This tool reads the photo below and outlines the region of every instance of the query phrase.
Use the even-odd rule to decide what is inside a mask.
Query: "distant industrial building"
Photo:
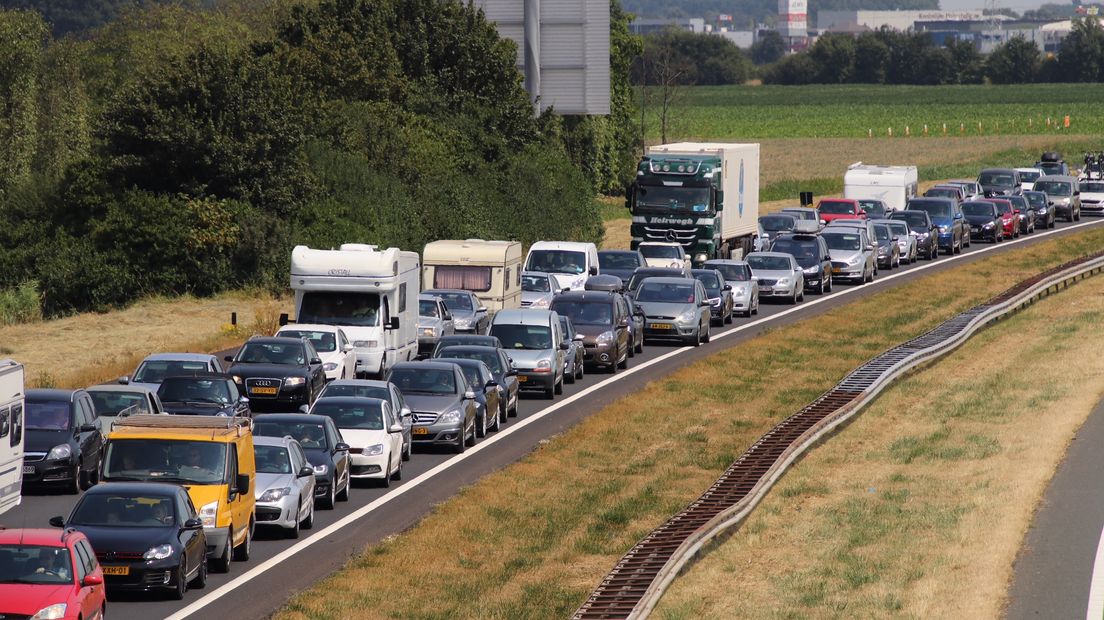
[[[665,19],[643,18],[637,18],[630,23],[629,28],[632,33],[643,35],[660,33],[672,28],[683,30],[695,33],[706,33],[706,28],[705,20],[702,18],[689,18],[683,19],[675,18]]]
[[[883,26],[898,31],[925,30],[927,24],[940,28],[929,28],[943,30],[947,24],[955,25],[955,31],[967,28],[972,24],[985,24],[989,22],[989,16],[985,16],[982,11],[966,10],[959,11],[919,10],[882,11],[878,10],[820,10],[817,15],[817,29],[822,32],[843,32],[860,33],[866,31],[880,30]]]

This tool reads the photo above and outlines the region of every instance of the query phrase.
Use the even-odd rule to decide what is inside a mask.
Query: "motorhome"
[[[0,360],[0,515],[21,503],[22,469],[24,446],[24,369],[22,365],[10,359]]]
[[[521,283],[522,246],[520,242],[476,239],[435,241],[426,245],[423,252],[422,289],[461,289],[471,291],[491,313],[503,309],[520,307]]]
[[[525,271],[550,273],[554,276],[560,289],[582,290],[588,276],[599,275],[599,265],[596,244],[584,242],[538,241],[530,247],[525,263]]]
[[[891,210],[905,210],[908,200],[918,195],[918,174],[916,166],[899,166],[873,165],[857,162],[849,166],[844,179],[844,198],[858,200],[870,199],[883,201]]]
[[[290,285],[295,294],[296,322],[340,326],[352,341],[357,358],[357,376],[380,378],[396,363],[415,359],[417,352],[418,297],[420,293],[420,261],[417,253],[393,248],[382,250],[373,245],[343,244],[336,250],[311,249],[305,246],[296,246],[292,252]]]

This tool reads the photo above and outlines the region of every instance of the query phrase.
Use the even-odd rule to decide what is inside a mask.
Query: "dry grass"
[[[417,526],[351,560],[345,569],[294,597],[277,618],[289,619],[345,617],[354,609],[374,617],[431,618],[559,618],[570,614],[615,561],[637,540],[699,494],[739,454],[765,430],[831,386],[850,369],[885,348],[921,332],[1031,274],[1084,253],[1104,242],[1104,231],[1094,231],[991,258],[891,290],[784,329],[773,330],[733,350],[717,354],[653,382],[632,397],[616,402],[555,438],[519,462],[479,481],[440,506]],[[432,582],[433,596],[408,596]]]
[[[283,303],[263,294],[234,293],[207,299],[187,297],[169,299],[159,298],[143,300],[124,310],[107,313],[86,313],[55,320],[22,325],[0,327],[0,356],[15,358],[25,365],[30,386],[82,387],[114,378],[132,371],[140,360],[150,353],[163,351],[204,352],[225,348],[254,333],[274,333]],[[231,312],[238,312],[239,329],[232,329],[229,323]]]
[[[776,488],[742,529],[676,581],[655,615],[667,619],[691,618],[868,617],[994,618],[1000,615],[1013,562],[1036,505],[1075,432],[1104,393],[1104,359],[1098,354],[1104,335],[1104,278],[1094,278],[989,328],[952,355],[891,388],[851,426],[806,457]]]

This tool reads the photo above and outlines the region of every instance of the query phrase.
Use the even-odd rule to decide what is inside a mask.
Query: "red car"
[[[106,600],[103,574],[88,539],[82,534],[74,530],[40,529],[0,529],[0,618],[35,618],[101,620],[105,612]]]
[[[860,206],[857,200],[849,199],[822,199],[817,206],[821,219],[826,223],[838,219],[866,219],[866,212]]]
[[[1007,238],[1019,237],[1019,210],[1014,208],[1011,202],[1004,199],[988,198],[983,200],[996,205],[1004,236]]]

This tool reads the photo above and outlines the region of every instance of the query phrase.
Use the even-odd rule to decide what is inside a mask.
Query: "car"
[[[1021,187],[1021,191],[1032,191],[1034,183],[1038,178],[1044,174],[1043,169],[1033,168],[1018,168],[1014,169],[1020,174]]]
[[[1081,209],[1086,212],[1096,214],[1100,214],[1104,213],[1104,181],[1098,180],[1079,181],[1080,199]]]
[[[733,300],[733,312],[748,317],[758,313],[759,300],[758,291],[758,283],[746,261],[727,259],[715,259],[706,262],[704,267],[718,270],[732,290]]]
[[[637,249],[645,259],[646,266],[653,267],[665,267],[690,269],[690,258],[681,244],[676,242],[649,242],[640,242]]]
[[[103,435],[109,432],[111,422],[118,416],[123,416],[135,414],[161,414],[165,413],[163,406],[155,391],[136,385],[103,384],[89,387],[85,389],[92,399],[96,415],[96,423]]]
[[[956,185],[936,185],[924,192],[923,197],[945,198],[949,198],[959,203],[965,201],[966,193],[963,187]]]
[[[644,280],[649,277],[680,277],[689,278],[689,274],[686,269],[678,268],[659,268],[643,267],[637,269],[629,279],[626,285],[625,295],[629,297],[633,297],[636,291]]]
[[[897,237],[893,235],[889,227],[884,224],[874,224],[875,236],[875,240],[877,241],[876,254],[879,266],[884,266],[888,271],[900,266],[900,250]]]
[[[731,288],[725,281],[722,275],[716,269],[694,269],[691,274],[695,279],[702,283],[708,300],[711,305],[711,320],[715,325],[722,326],[732,322],[733,306],[733,300]]]
[[[876,256],[874,247],[865,230],[848,230],[841,229],[832,231],[826,230],[822,235],[828,247],[832,260],[833,279],[851,280],[860,284],[872,281],[876,270]]]
[[[866,214],[866,218],[883,218],[893,211],[884,201],[876,199],[858,199],[859,206]]]
[[[897,238],[897,243],[901,262],[905,264],[911,264],[917,259],[918,251],[916,235],[911,231],[906,222],[900,220],[886,219],[874,220],[874,223],[886,225],[890,229],[892,236]]]
[[[357,357],[352,342],[342,328],[330,325],[297,324],[283,327],[274,335],[278,337],[303,338],[309,340],[323,362],[323,369],[327,381],[357,377]]]
[[[450,335],[455,332],[452,316],[442,298],[422,293],[419,297],[418,333],[418,356],[425,356],[431,353],[436,347],[437,341],[445,335]]]
[[[485,437],[490,431],[499,431],[506,418],[500,414],[503,410],[504,390],[494,381],[494,377],[489,368],[481,360],[458,358],[438,358],[434,361],[445,363],[453,363],[461,368],[476,398],[477,414],[476,431],[479,438]]]
[[[865,214],[862,210],[857,200],[849,199],[823,199],[818,203],[817,208],[821,218],[826,224],[836,219],[848,219],[865,218]]]
[[[866,232],[867,238],[871,240],[876,256],[879,249],[879,243],[872,220],[868,219],[838,219],[829,223],[825,229],[838,230],[845,229],[858,230],[862,230]],[[879,262],[875,261],[875,275],[877,275],[878,267]]]
[[[821,294],[832,290],[831,258],[824,240],[814,234],[795,234],[779,237],[771,247],[771,252],[780,252],[792,255],[803,270],[804,289]]]
[[[638,250],[599,250],[598,255],[600,270],[603,275],[610,275],[619,277],[624,281],[628,280],[636,268],[647,266],[644,256]]]
[[[517,371],[513,366],[506,352],[500,347],[496,347],[473,345],[454,345],[439,350],[435,355],[456,359],[476,359],[485,363],[490,370],[496,383],[503,388],[503,398],[501,402],[503,409],[500,413],[500,417],[504,422],[507,417],[516,417],[518,413],[519,385]]]
[[[206,558],[207,541],[202,522],[185,488],[180,485],[156,482],[110,482],[90,488],[73,508],[68,517],[56,516],[50,519],[51,525],[77,531],[86,536],[99,561],[107,591],[167,591],[172,599],[181,600],[190,585],[201,589],[206,584],[208,568]]]
[[[451,346],[461,346],[465,345],[480,346],[485,346],[497,348],[503,348],[500,340],[496,337],[483,334],[457,334],[450,336],[441,338],[430,358],[437,357],[440,350]]]
[[[618,368],[627,368],[629,357],[633,347],[629,331],[630,323],[630,312],[623,295],[608,291],[583,291],[564,293],[553,302],[552,309],[559,315],[569,317],[581,339],[584,351],[584,363],[592,368],[601,368],[610,373],[616,373]]]
[[[997,244],[1005,238],[1005,229],[1003,221],[995,203],[987,200],[977,200],[964,202],[961,207],[965,217],[971,228],[971,237],[979,240],[986,239]]]
[[[522,308],[547,309],[558,290],[556,280],[552,274],[541,272],[522,272],[522,288],[520,304]]]
[[[1022,190],[1020,175],[1014,168],[990,168],[980,171],[977,181],[981,185],[984,197],[999,197],[1008,195],[1019,194]]]
[[[645,317],[643,311],[636,305],[631,297],[623,296],[629,310],[630,320],[629,324],[630,344],[630,357],[634,357],[638,353],[643,353],[644,339]]]
[[[562,341],[558,314],[553,310],[517,310],[509,309],[500,311],[493,318],[489,333],[498,337],[510,356],[513,365],[518,371],[518,382],[521,390],[540,390],[549,399],[562,392],[564,379],[564,357],[567,349]],[[576,320],[576,328],[582,330],[584,326]]]
[[[455,453],[463,453],[467,447],[475,445],[477,415],[475,391],[469,386],[461,369],[456,364],[431,361],[416,362],[400,362],[392,368],[387,378],[398,387],[414,413],[414,427],[412,433],[416,445],[450,445]],[[449,353],[457,347],[450,347],[443,352]]]
[[[403,439],[404,443],[402,455],[404,461],[410,460],[412,451],[412,440],[411,431],[413,423],[413,412],[406,403],[400,390],[392,383],[382,380],[351,379],[333,382],[327,385],[318,398],[330,396],[343,396],[377,398],[389,401],[392,412],[399,412],[395,415],[403,426]]]
[[[244,387],[253,412],[294,412],[303,404],[310,405],[326,384],[326,377],[321,359],[309,340],[303,338],[269,337],[254,336],[247,340],[234,356],[224,357],[231,364],[227,371],[236,383]]]
[[[703,285],[699,280],[687,278],[656,277],[648,279],[642,283],[634,300],[645,314],[645,341],[652,339],[674,339],[695,347],[710,340],[711,307]]]
[[[333,420],[325,416],[298,413],[294,414],[265,414],[254,419],[254,437],[281,437],[290,436],[298,441],[314,471],[315,479],[314,496],[319,508],[333,509],[337,501],[348,500],[351,482],[350,475],[350,447],[345,441]]]
[[[238,385],[229,374],[204,373],[188,376],[166,377],[158,389],[158,396],[164,404],[166,413],[184,415],[242,416],[252,417],[249,401],[241,392]]]
[[[350,447],[350,477],[354,480],[370,480],[388,488],[393,480],[402,480],[403,444],[401,423],[387,400],[375,398],[328,396],[316,400],[309,411],[310,415],[321,415],[332,419],[343,439]]]
[[[759,217],[759,223],[763,230],[767,235],[767,239],[772,242],[781,234],[792,232],[796,224],[797,217],[787,214],[778,213],[765,215]]]
[[[454,333],[463,333],[480,334],[484,333],[489,325],[489,310],[478,297],[471,291],[460,289],[431,289],[421,292],[425,295],[439,297],[444,303],[452,317]]]
[[[1034,167],[1039,169],[1044,172],[1044,176],[1048,175],[1069,176],[1071,172],[1068,164],[1061,160],[1057,160],[1053,161],[1039,161],[1034,164]]]
[[[0,617],[15,619],[47,618],[86,619],[103,618],[106,610],[106,595],[103,573],[94,551],[86,536],[76,530],[0,528]]]
[[[553,274],[555,282],[552,290],[560,290],[567,288],[573,290],[581,290],[587,277],[600,274],[596,244],[588,242],[543,241],[537,241],[531,245],[524,263],[524,270],[531,272],[545,272]]]
[[[963,201],[973,200],[980,197],[983,197],[983,192],[981,187],[976,180],[956,179],[947,182],[946,185],[956,185],[963,188],[965,197],[964,197]]]
[[[167,376],[176,376],[198,372],[206,372],[219,373],[224,371],[216,356],[207,354],[185,353],[160,353],[147,356],[138,366],[132,375],[120,377],[117,382],[123,385],[136,385],[156,392],[161,380]]]
[[[1005,199],[991,198],[982,200],[995,205],[1004,238],[1015,238],[1019,236],[1019,221],[1018,214],[1016,214],[1011,202]]]
[[[906,211],[892,213],[889,219],[903,221],[908,225],[910,230],[915,236],[918,255],[930,260],[938,258],[938,228],[926,211]]]
[[[583,338],[579,338],[569,317],[560,313],[561,331],[563,341],[569,345],[565,358],[565,382],[572,383],[583,378],[585,371]]]
[[[927,212],[933,222],[938,228],[938,247],[948,254],[959,254],[963,248],[969,246],[969,231],[958,205],[953,199],[945,198],[910,198],[906,210]]]
[[[1079,221],[1081,216],[1080,184],[1078,180],[1071,176],[1044,175],[1035,181],[1035,190],[1044,192],[1048,197],[1049,204],[1055,212],[1056,217],[1061,216],[1070,222]]]
[[[790,215],[799,220],[803,220],[815,222],[818,226],[822,226],[826,223],[822,219],[818,211],[815,207],[787,207],[780,210],[778,213]]]
[[[85,390],[31,389],[25,391],[24,422],[25,428],[22,488],[54,486],[74,494],[97,483],[102,455],[103,437],[96,422],[96,415],[92,398]]]
[[[1025,191],[1023,194],[1024,198],[1029,202],[1036,215],[1036,226],[1045,229],[1051,229],[1055,227],[1055,213],[1053,208],[1051,208],[1047,195],[1043,192],[1039,191]]]
[[[793,305],[804,300],[804,271],[793,256],[787,252],[752,252],[747,257],[747,262],[758,281],[760,297],[781,298]]]
[[[1018,218],[1019,234],[1029,234],[1035,232],[1037,215],[1033,207],[1027,199],[1020,195],[1010,196],[1006,198],[1010,203]]]
[[[257,473],[255,490],[256,508],[256,522],[259,527],[280,527],[289,539],[299,538],[300,530],[313,528],[315,505],[315,470],[298,441],[291,437],[254,436],[254,451]]]

